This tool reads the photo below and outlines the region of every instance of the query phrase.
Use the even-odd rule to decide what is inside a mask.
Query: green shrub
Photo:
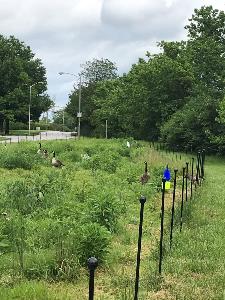
[[[13,209],[15,209],[21,213],[21,214],[26,215],[32,213],[32,211],[36,209],[36,208],[39,204],[39,196],[35,188],[31,185],[29,181],[25,181],[27,180],[23,178],[22,179],[18,179],[12,182],[7,184],[6,189],[7,198],[4,205],[4,208]]]
[[[55,255],[53,251],[45,250],[35,252],[31,253],[26,253],[25,256],[24,268],[24,272],[23,272],[25,277],[30,280],[33,279],[47,279],[53,277],[54,277],[54,271],[53,271],[56,267]]]
[[[165,168],[165,166],[156,166],[158,167],[153,167],[152,171],[151,172],[153,181],[153,185],[158,189],[161,189],[162,182],[163,172]]]
[[[83,164],[82,164],[85,168],[89,168],[93,171],[99,170],[103,170],[110,173],[115,173],[115,172],[120,160],[120,155],[111,151],[103,151],[103,152],[96,154],[90,157],[90,159],[83,160]]]
[[[34,158],[26,153],[22,153],[18,151],[11,151],[9,152],[5,151],[5,153],[0,153],[2,154],[0,158],[0,167],[10,169],[20,168],[24,169],[29,170],[31,169],[35,162],[35,158]]]
[[[96,257],[99,261],[100,262],[104,261],[104,260],[109,249],[108,248],[110,243],[111,237],[111,236],[107,229],[103,227],[96,223],[90,223],[84,225],[80,227],[80,229],[77,233],[76,232],[75,239],[77,239],[76,245],[77,243],[77,249],[76,249],[79,259],[79,260],[82,265],[86,265],[88,257]]]
[[[94,197],[93,195],[90,199],[87,204],[87,214],[92,222],[95,222],[101,225],[106,227],[111,232],[115,231],[117,224],[117,222],[121,212],[120,202],[116,199],[115,194],[102,190],[104,191],[99,191],[97,195]]]

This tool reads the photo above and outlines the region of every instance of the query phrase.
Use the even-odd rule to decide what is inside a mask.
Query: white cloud
[[[197,0],[193,1],[187,0],[53,0],[0,0],[0,22],[1,34],[8,35],[14,35],[21,40],[30,45],[33,51],[43,62],[47,70],[49,86],[49,92],[51,96],[55,95],[57,104],[64,105],[68,99],[68,94],[72,89],[75,78],[67,76],[59,76],[57,72],[62,71],[78,74],[80,68],[80,64],[92,58],[109,58],[118,65],[120,72],[126,72],[131,65],[137,61],[138,57],[144,57],[145,52],[149,50],[153,52],[157,51],[156,42],[162,40],[177,40],[185,38],[185,32],[183,28],[192,14],[194,9],[204,5],[212,4],[215,8],[224,9],[224,0]]]

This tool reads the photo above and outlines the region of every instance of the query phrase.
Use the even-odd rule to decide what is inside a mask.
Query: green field
[[[87,299],[88,286],[87,257],[96,256],[100,264],[96,272],[96,299],[133,299],[140,205],[138,200],[142,194],[147,197],[144,215],[139,299],[222,299],[224,284],[224,260],[225,256],[224,243],[225,223],[223,219],[225,208],[222,191],[223,187],[223,161],[218,159],[207,159],[205,180],[202,187],[198,187],[193,200],[185,203],[183,232],[179,233],[178,222],[180,204],[181,170],[186,161],[190,161],[191,156],[156,151],[148,143],[131,141],[131,149],[126,147],[126,140],[83,139],[76,141],[50,141],[42,144],[49,152],[56,151],[56,156],[66,165],[61,169],[52,168],[50,161],[51,154],[47,160],[37,154],[39,145],[35,142],[24,142],[0,147],[0,166],[1,170],[0,193],[0,208],[1,212],[0,229],[1,238],[0,243],[1,258],[0,263],[0,299]],[[172,192],[166,193],[165,235],[163,273],[162,277],[158,277],[158,247],[160,227],[161,187],[161,177],[167,162],[171,169],[178,166],[179,172],[173,250],[169,251],[169,229]],[[151,179],[146,185],[140,185],[140,178],[144,170],[144,161],[148,162]]]

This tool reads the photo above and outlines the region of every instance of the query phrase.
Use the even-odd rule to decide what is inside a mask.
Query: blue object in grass
[[[171,177],[170,170],[168,169],[168,165],[167,163],[166,169],[164,171],[163,175],[167,182],[168,181],[172,178]]]

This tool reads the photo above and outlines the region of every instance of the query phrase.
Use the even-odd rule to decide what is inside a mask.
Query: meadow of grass
[[[225,299],[225,266],[224,262],[225,256],[225,218],[224,220],[225,212],[224,181],[225,177],[224,170],[225,161],[222,159],[209,157],[207,160],[206,179],[200,191],[197,192],[193,200],[186,207],[186,217],[184,230],[181,235],[176,231],[173,250],[166,256],[164,269],[165,273],[164,280],[161,286],[162,290],[165,294],[165,299],[200,299],[204,300],[221,299]]]
[[[178,190],[181,185],[181,169],[185,162],[190,160],[190,156],[168,153],[157,151],[147,143],[131,141],[132,147],[127,149],[125,140],[80,139],[82,140],[53,141],[43,142],[42,147],[56,152],[56,157],[63,161],[65,167],[61,169],[51,167],[50,158],[45,159],[36,153],[39,147],[37,142],[25,142],[0,147],[0,166],[1,170],[0,193],[0,212],[2,213],[0,223],[0,299],[87,299],[88,286],[87,257],[96,256],[100,264],[96,272],[96,299],[133,299],[140,204],[139,199],[142,194],[148,199],[145,205],[140,280],[139,299],[221,299],[224,279],[223,259],[225,255],[223,248],[223,232],[224,224],[221,220],[225,206],[221,209],[222,179],[222,163],[212,159],[207,166],[207,179],[201,188],[197,190],[194,199],[185,204],[184,229],[180,235],[177,225],[175,228],[173,250],[169,251],[168,243],[171,203],[171,191],[166,194],[165,237],[163,276],[158,276],[158,242],[159,238],[161,197],[160,193],[163,170],[168,163],[171,169],[179,167]],[[148,162],[151,179],[146,185],[140,185],[140,178],[144,170],[144,161]],[[180,198],[177,198],[176,215],[179,216]],[[221,178],[217,189],[217,178]]]

